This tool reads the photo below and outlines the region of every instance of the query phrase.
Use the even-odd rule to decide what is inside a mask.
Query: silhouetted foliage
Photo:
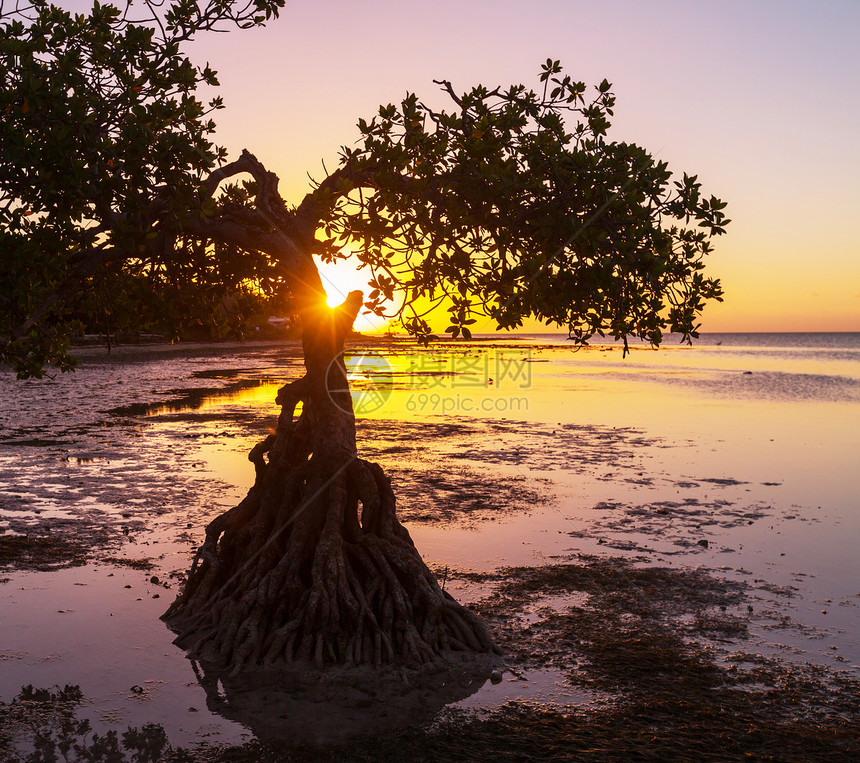
[[[113,730],[100,734],[94,731],[88,718],[77,717],[84,697],[79,685],[67,685],[63,688],[41,689],[27,684],[9,704],[0,703],[0,748],[4,760],[10,763],[46,763],[50,761],[75,761],[79,763],[155,763],[162,760],[170,749],[164,728],[157,724],[145,724],[141,728],[131,727],[121,734]],[[19,753],[29,748],[31,752],[25,756]]]
[[[180,335],[183,322],[209,320],[213,299],[245,289],[268,295],[318,289],[302,271],[315,269],[310,254],[329,260],[352,256],[369,271],[368,309],[393,316],[424,342],[432,336],[425,312],[441,304],[450,312],[449,334],[468,338],[481,315],[496,328],[514,329],[530,316],[566,328],[579,343],[596,334],[643,337],[658,345],[666,328],[693,338],[705,300],[720,298],[720,283],[701,274],[711,238],[725,230],[724,202],[703,195],[696,175],[673,181],[667,166],[636,145],[607,138],[615,101],[607,80],[592,90],[563,74],[558,61],[546,60],[537,92],[522,85],[491,89],[479,85],[460,95],[448,81],[439,82],[454,108],[436,111],[412,94],[359,122],[360,144],[341,150],[341,165],[291,210],[277,194],[277,178],[244,160],[222,167],[226,152],[210,143],[219,96],[204,104],[195,93],[199,85],[218,85],[212,68],[193,65],[182,46],[203,31],[259,25],[276,16],[284,0],[212,1],[200,7],[191,0],[120,7],[95,4],[89,14],[72,14],[40,0],[32,5],[0,5],[0,146],[0,360],[10,363],[24,376],[41,374],[46,362],[69,369],[68,338],[83,328],[82,317],[116,324],[147,312],[152,294],[161,299],[162,334]],[[255,181],[230,184],[216,197],[218,180],[250,171]]]
[[[520,85],[490,90],[480,85],[459,96],[448,81],[438,82],[455,106],[451,111],[435,111],[410,93],[399,105],[383,106],[371,121],[359,120],[360,147],[342,149],[341,167],[323,182],[312,197],[327,236],[323,256],[341,257],[344,242],[374,274],[367,307],[382,315],[385,301],[395,301],[395,314],[417,337],[429,337],[429,326],[416,309],[444,303],[451,317],[450,335],[469,337],[478,316],[498,329],[516,329],[530,316],[567,329],[578,343],[604,332],[621,340],[632,334],[659,345],[664,328],[694,338],[704,300],[721,298],[719,282],[702,276],[703,257],[711,251],[711,238],[725,231],[724,202],[703,195],[696,175],[672,181],[667,165],[638,146],[606,138],[616,100],[606,79],[589,92],[585,84],[562,74],[559,62],[548,59],[542,67],[539,92]]]
[[[0,358],[23,376],[41,375],[47,362],[69,369],[68,339],[85,314],[146,312],[149,297],[165,295],[167,325],[200,318],[219,296],[250,288],[268,296],[288,293],[300,322],[306,374],[280,389],[278,428],[250,452],[257,478],[245,501],[211,522],[182,592],[164,616],[191,654],[235,671],[296,661],[329,664],[429,663],[453,653],[487,656],[498,650],[479,619],[442,590],[397,518],[391,483],[379,466],[358,458],[354,415],[342,350],[365,298],[353,291],[339,307],[330,310],[317,263],[354,256],[369,275],[368,309],[395,318],[425,345],[433,336],[424,313],[440,306],[450,314],[449,335],[468,338],[481,315],[500,329],[517,328],[530,316],[565,328],[579,344],[599,333],[661,342],[665,328],[694,338],[704,302],[721,296],[719,281],[703,276],[703,259],[726,224],[723,201],[703,195],[696,175],[673,181],[667,166],[638,146],[607,138],[615,100],[605,79],[591,91],[548,58],[536,89],[477,86],[459,95],[449,81],[439,82],[451,111],[429,107],[412,94],[358,123],[359,145],[341,150],[340,164],[292,208],[278,192],[278,178],[247,150],[231,163],[209,140],[218,97],[204,107],[195,94],[199,84],[217,85],[213,70],[192,65],[180,48],[200,31],[260,25],[277,14],[284,0],[147,3],[138,21],[136,8],[95,5],[89,15],[72,15],[40,0],[32,6],[2,6],[0,110],[6,113],[0,129]]]
[[[69,368],[68,336],[83,327],[78,319],[89,297],[120,286],[132,303],[116,305],[123,314],[135,312],[135,282],[146,280],[151,294],[218,286],[222,295],[249,283],[271,292],[271,267],[263,257],[222,247],[218,251],[182,236],[180,221],[189,215],[206,216],[212,207],[201,209],[198,186],[224,153],[209,142],[214,126],[210,114],[222,105],[219,97],[204,105],[195,93],[199,84],[218,85],[215,73],[209,66],[195,67],[182,51],[182,46],[203,31],[258,25],[276,16],[284,0],[253,0],[247,3],[215,0],[199,5],[192,0],[115,5],[95,3],[89,14],[73,14],[41,0],[31,3],[0,3],[0,234],[0,361],[11,363],[22,376],[41,375],[45,362]],[[206,317],[185,299],[183,320]]]

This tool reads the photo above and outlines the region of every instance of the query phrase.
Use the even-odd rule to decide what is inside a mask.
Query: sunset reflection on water
[[[833,584],[845,595],[852,595],[849,570],[857,572],[851,534],[860,530],[855,498],[860,492],[855,464],[860,428],[860,354],[850,348],[836,348],[829,357],[821,348],[669,347],[656,351],[635,346],[625,360],[617,347],[597,346],[578,351],[566,346],[516,345],[443,345],[430,348],[365,346],[353,348],[346,358],[357,410],[359,454],[371,445],[386,469],[405,465],[415,456],[396,448],[388,454],[373,428],[387,421],[415,424],[415,447],[448,459],[451,451],[428,431],[424,440],[420,422],[498,422],[512,424],[502,438],[509,447],[537,426],[547,427],[541,448],[563,450],[572,467],[582,454],[552,433],[555,426],[599,427],[610,443],[614,432],[635,430],[653,444],[617,468],[635,468],[652,478],[648,487],[610,480],[597,469],[587,480],[562,467],[543,472],[526,458],[511,469],[529,479],[538,476],[551,480],[560,499],[551,508],[536,507],[541,521],[509,516],[479,527],[411,526],[421,548],[433,558],[463,565],[517,563],[573,547],[567,530],[586,524],[592,504],[606,499],[652,501],[678,497],[680,484],[694,483],[712,495],[719,483],[696,480],[729,480],[733,501],[760,503],[800,518],[778,530],[761,521],[732,533],[731,546],[754,546],[767,556],[785,554],[801,569],[845,565],[844,574],[834,575]],[[254,415],[277,415],[273,400],[278,384],[266,384],[209,400],[207,406],[248,407]],[[208,450],[215,470],[245,484],[254,478],[248,464],[233,461],[233,447],[246,452],[254,440],[250,438],[225,450]],[[495,447],[500,438],[489,429],[476,438],[475,449]],[[470,459],[459,458],[451,464],[471,463]]]
[[[856,454],[860,445],[860,350],[842,338],[832,347],[770,344],[670,346],[657,352],[636,346],[624,361],[618,347],[598,346],[574,353],[569,346],[536,342],[440,344],[425,350],[406,344],[363,343],[350,347],[347,357],[356,408],[359,456],[380,463],[392,480],[400,517],[427,563],[456,599],[470,603],[490,594],[495,585],[467,573],[621,556],[643,565],[705,570],[748,586],[753,610],[733,613],[748,619],[751,637],[743,648],[860,672],[860,575],[855,540],[860,530]],[[44,522],[55,522],[59,532],[110,531],[123,539],[110,556],[150,559],[155,569],[144,572],[111,561],[51,572],[12,572],[1,590],[6,615],[0,625],[6,685],[0,701],[9,701],[20,686],[75,681],[113,720],[93,721],[100,732],[119,723],[161,722],[173,739],[241,740],[243,729],[206,711],[183,654],[157,617],[177,590],[170,576],[186,569],[209,520],[240,502],[255,478],[247,453],[276,425],[278,388],[302,373],[296,347],[232,348],[200,358],[166,354],[143,361],[84,363],[76,375],[21,384],[1,377],[6,404],[0,413],[5,435],[0,463],[7,476],[0,521],[21,534]],[[526,683],[488,685],[460,705],[493,708],[507,697],[576,703],[583,699],[553,671],[535,671]],[[157,713],[127,689],[135,683],[157,700]],[[558,610],[570,601],[540,601]]]

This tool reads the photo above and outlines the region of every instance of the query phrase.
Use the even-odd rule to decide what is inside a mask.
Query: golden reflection
[[[806,387],[823,378],[846,379],[846,383],[858,384],[856,358],[835,356],[825,363],[814,351],[747,352],[744,348],[719,346],[667,347],[656,352],[648,348],[634,348],[625,360],[612,346],[595,346],[575,352],[568,346],[458,344],[438,345],[429,349],[398,345],[348,349],[345,359],[357,419],[421,420],[438,417],[540,421],[559,425],[601,423],[619,427],[674,428],[679,432],[727,434],[727,428],[737,428],[737,418],[726,414],[727,409],[749,409],[748,421],[768,422],[774,433],[782,432],[793,419],[785,414],[785,406],[802,399],[819,409],[817,416],[830,416],[828,408],[851,390],[833,389],[831,402]],[[261,415],[276,415],[275,397],[282,382],[262,382],[255,386],[205,398],[196,408],[204,411],[223,405],[240,405],[258,409]],[[178,410],[167,406],[162,412]]]
[[[208,411],[215,408],[233,404],[246,405],[257,408],[264,408],[269,404],[274,408],[274,401],[278,391],[283,384],[269,381],[263,380],[241,388],[212,393],[196,401],[179,401],[151,407],[148,411],[149,416],[158,416],[187,411]]]
[[[612,500],[637,506],[653,499],[713,501],[717,486],[741,507],[774,501],[774,490],[781,490],[794,503],[838,505],[853,489],[847,486],[856,455],[856,402],[838,397],[860,388],[860,349],[829,354],[798,348],[769,350],[722,346],[668,347],[657,352],[637,348],[622,362],[620,351],[604,345],[573,353],[569,346],[493,346],[459,343],[423,349],[404,345],[352,347],[345,357],[357,413],[359,450],[399,471],[399,506],[421,505],[434,490],[432,480],[411,495],[404,488],[417,472],[430,469],[492,471],[493,489],[499,489],[498,475],[528,480],[548,478],[555,484],[559,502],[534,506],[529,514],[506,514],[478,526],[407,522],[414,540],[430,562],[490,569],[502,564],[529,564],[577,545],[591,552],[588,539],[571,541],[570,530],[579,530],[601,502]],[[202,438],[198,447],[210,470],[245,490],[253,483],[254,469],[245,457],[261,435],[251,428],[232,439]],[[274,400],[279,384],[267,383],[208,399],[201,409],[241,404],[273,426],[278,412]],[[462,442],[442,427],[448,423],[465,425]],[[483,451],[514,454],[502,463],[480,457]],[[376,408],[360,405],[375,396],[385,401]],[[223,428],[214,418],[200,427]],[[837,386],[829,399],[827,383]]]
[[[250,387],[205,399],[200,406],[200,410],[206,410],[218,406],[235,404],[252,405],[265,405],[269,403],[274,406],[274,399],[283,383],[278,383],[266,381],[262,381],[256,386]]]

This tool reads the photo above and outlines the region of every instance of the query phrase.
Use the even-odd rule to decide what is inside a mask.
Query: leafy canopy
[[[312,254],[326,261],[352,256],[371,274],[367,308],[394,318],[425,343],[432,337],[425,312],[443,305],[450,313],[450,336],[469,338],[477,323],[512,330],[531,317],[566,328],[578,343],[595,335],[638,336],[659,344],[666,329],[694,338],[705,300],[722,298],[719,282],[703,275],[704,259],[726,224],[723,201],[703,195],[696,175],[673,180],[667,166],[640,147],[607,138],[615,100],[605,79],[591,93],[548,58],[536,92],[521,85],[456,93],[449,81],[438,82],[452,106],[437,111],[411,94],[358,124],[359,142],[341,150],[340,165],[292,208],[277,193],[277,178],[249,153],[229,164],[210,140],[220,97],[203,104],[197,88],[217,85],[216,73],[187,59],[182,46],[201,32],[259,25],[277,16],[284,0],[150,2],[122,8],[95,3],[89,14],[71,14],[43,1],[9,8],[0,0],[0,307],[0,359],[24,376],[42,374],[48,362],[64,370],[74,365],[67,349],[80,312],[106,294],[125,313],[159,312],[170,326],[203,314],[224,294],[251,289],[271,295],[289,292],[299,306],[316,302],[322,286]],[[249,172],[253,180],[236,183],[231,177]]]
[[[659,344],[666,329],[696,338],[697,320],[706,299],[721,299],[720,283],[702,274],[712,238],[725,232],[724,201],[703,195],[696,175],[673,181],[666,164],[634,144],[607,140],[615,99],[606,79],[588,96],[586,85],[562,74],[559,62],[548,59],[542,67],[539,93],[519,85],[490,91],[481,85],[459,96],[448,82],[439,82],[455,105],[452,111],[435,111],[410,94],[398,105],[383,106],[372,120],[359,120],[361,140],[357,148],[342,148],[341,166],[315,193],[326,208],[322,216],[328,256],[336,259],[345,243],[374,274],[368,306],[382,315],[386,302],[395,302],[394,315],[419,338],[430,339],[429,325],[416,308],[445,304],[451,316],[450,335],[470,337],[470,326],[491,324],[500,329],[515,329],[529,316],[568,329],[572,338],[583,343],[597,333],[622,339],[631,335]]]
[[[276,16],[285,0],[202,0],[128,2],[122,9],[96,1],[88,14],[74,14],[43,1],[12,3],[0,1],[0,255],[0,362],[10,363],[23,375],[40,375],[46,361],[67,369],[73,362],[67,351],[75,297],[94,290],[111,291],[128,279],[146,278],[150,295],[191,285],[233,285],[265,273],[262,259],[227,252],[215,259],[213,251],[181,237],[181,221],[193,210],[203,215],[198,194],[200,183],[224,155],[209,139],[214,128],[211,112],[223,106],[219,97],[204,105],[195,92],[201,84],[217,86],[216,73],[208,66],[194,66],[181,49],[200,32],[258,25]]]

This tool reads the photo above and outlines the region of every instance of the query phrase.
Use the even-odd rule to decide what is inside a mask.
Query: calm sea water
[[[843,349],[860,351],[860,332],[742,332],[740,333],[702,333],[692,346],[708,347],[715,346],[762,348],[803,349]],[[481,340],[516,341],[531,341],[549,344],[571,344],[565,333],[500,333],[480,334],[475,337]],[[666,334],[661,346],[665,348],[684,343],[680,334]],[[619,346],[621,342],[595,337],[590,344],[594,346],[603,345]],[[647,346],[647,343],[631,339],[630,345]]]
[[[847,402],[860,403],[860,333],[716,333],[703,335],[691,346],[682,343],[679,335],[667,335],[658,351],[641,342],[631,342],[629,356],[621,359],[621,343],[601,340],[582,350],[573,349],[563,365],[565,370],[576,373],[614,373],[617,377],[636,378],[644,382],[658,382],[695,388],[695,392],[720,396],[768,400]],[[494,344],[530,343],[537,347],[563,347],[571,344],[564,334],[522,334],[518,335],[481,335],[481,339]]]

